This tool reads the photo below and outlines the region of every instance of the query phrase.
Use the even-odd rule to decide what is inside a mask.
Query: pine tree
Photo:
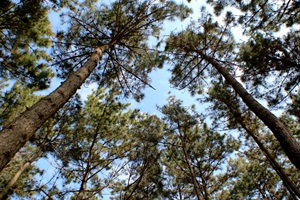
[[[234,18],[231,13],[227,13],[224,26],[220,26],[217,22],[213,22],[212,15],[208,14],[204,14],[199,20],[200,24],[192,23],[186,30],[179,33],[171,35],[167,43],[166,49],[173,54],[171,59],[175,66],[172,71],[173,75],[173,83],[178,86],[183,88],[188,87],[190,91],[194,94],[201,91],[202,86],[204,77],[217,78],[221,75],[224,80],[232,86],[234,90],[248,107],[269,128],[280,143],[286,154],[294,165],[300,170],[300,145],[296,139],[282,122],[271,112],[256,100],[231,73],[238,64],[234,52],[238,46],[235,45],[230,29],[234,24]]]
[[[0,4],[0,67],[1,65],[0,74],[1,78],[16,79],[32,87],[37,87],[41,89],[45,89],[49,87],[50,81],[54,74],[47,64],[51,59],[45,50],[51,46],[50,36],[53,35],[51,30],[50,23],[48,19],[48,9],[44,6],[42,1],[32,1],[28,0],[20,1],[3,0]]]
[[[72,98],[57,114],[53,119],[56,123],[47,124],[53,120],[48,121],[39,132],[42,133],[47,131],[53,132],[53,137],[48,139],[45,146],[43,154],[52,157],[57,165],[57,173],[49,180],[55,180],[50,182],[41,181],[43,184],[36,186],[37,196],[42,198],[46,195],[50,198],[55,198],[64,199],[68,198],[79,199],[100,199],[104,193],[111,192],[112,197],[127,199],[154,198],[164,195],[162,185],[162,178],[159,160],[160,152],[158,148],[158,143],[163,135],[163,123],[155,116],[142,114],[135,110],[124,111],[128,105],[120,103],[118,100],[120,92],[114,89],[99,89],[89,96],[83,105],[78,98]],[[63,182],[63,187],[59,186]]]
[[[52,125],[52,129],[55,134],[53,138],[48,142],[45,153],[52,155],[56,161],[56,163],[60,163],[57,169],[58,172],[53,179],[59,178],[65,187],[60,187],[54,181],[52,187],[41,185],[44,189],[44,193],[47,193],[52,198],[58,198],[62,199],[69,198],[79,199],[94,198],[101,196],[103,190],[109,187],[112,181],[117,175],[111,175],[106,171],[110,172],[114,162],[119,159],[123,158],[123,152],[122,143],[120,139],[126,130],[127,119],[129,114],[123,113],[123,110],[128,106],[116,101],[118,92],[112,90],[107,94],[108,90],[100,89],[89,95],[84,107],[78,98],[72,98],[63,108],[64,111],[58,113],[61,117]],[[40,195],[45,196],[41,193]]]
[[[166,167],[166,177],[168,181],[167,187],[172,191],[172,199],[178,198],[179,199],[191,198],[196,199],[209,199],[218,198],[219,193],[223,190],[223,186],[231,177],[226,175],[226,170],[222,170],[226,165],[226,161],[232,152],[239,148],[239,142],[232,137],[210,130],[205,123],[201,123],[201,118],[196,112],[194,107],[187,108],[183,106],[181,101],[170,98],[169,104],[161,108],[161,110],[164,115],[164,120],[167,125],[166,130],[166,135],[164,141],[164,160],[162,161]]]
[[[209,91],[209,97],[207,97],[207,101],[213,102],[214,104],[213,108],[215,117],[219,119],[222,118],[229,118],[227,127],[231,128],[235,128],[242,127],[247,134],[246,141],[251,143],[250,138],[254,141],[265,156],[267,161],[266,165],[271,165],[282,181],[284,186],[286,187],[289,192],[291,197],[294,199],[300,198],[300,192],[296,185],[292,179],[296,176],[296,172],[291,176],[289,176],[294,170],[281,167],[284,166],[276,160],[283,160],[278,158],[283,158],[282,154],[274,155],[273,151],[274,147],[279,145],[271,136],[271,139],[266,138],[264,132],[261,128],[262,127],[257,119],[245,108],[244,109],[242,104],[234,94],[230,91],[230,87],[226,86],[221,83],[215,84]],[[264,140],[270,141],[274,141],[273,147],[265,144]]]
[[[116,181],[111,187],[112,188],[111,195],[112,193],[111,199],[161,199],[168,198],[169,194],[165,189],[164,184],[165,178],[163,172],[163,165],[161,162],[162,151],[160,143],[164,135],[164,123],[157,116],[148,114],[137,113],[131,116],[133,120],[126,135],[124,140],[127,144],[129,146],[128,153],[124,160],[126,164],[123,168],[122,173],[119,175],[124,177],[120,177],[120,181]]]
[[[119,80],[123,80],[130,92],[132,89],[130,84],[135,78],[142,80],[146,78],[156,62],[148,51],[147,39],[154,34],[158,34],[161,27],[162,22],[167,19],[172,20],[175,16],[184,17],[187,15],[181,15],[190,12],[185,6],[179,6],[171,1],[160,2],[158,3],[146,1],[124,1],[126,0],[113,3],[98,10],[91,4],[82,4],[79,8],[69,15],[72,25],[68,31],[76,37],[66,37],[66,40],[72,40],[65,43],[68,50],[75,49],[74,55],[70,54],[70,58],[82,57],[78,64],[72,62],[74,70],[78,65],[81,66],[75,73],[70,73],[68,78],[53,92],[44,98],[3,129],[0,136],[1,162],[1,170],[6,165],[15,154],[47,119],[48,119],[72,97],[95,69],[98,65],[101,56],[106,52],[107,56],[102,59],[110,62],[101,69],[97,70],[99,72],[104,71],[104,78],[110,76]],[[96,24],[88,23],[92,26],[87,27],[85,16],[91,17]],[[124,77],[124,71],[134,75],[132,77]],[[83,50],[78,56],[76,49]],[[113,81],[105,81],[109,86]],[[65,59],[64,57],[59,63],[64,63]],[[78,31],[72,33],[74,27]],[[85,62],[86,56],[88,56],[88,61]],[[142,75],[134,73],[141,72]],[[82,8],[86,5],[86,9]],[[84,41],[89,38],[87,42]],[[66,59],[70,62],[72,60]]]

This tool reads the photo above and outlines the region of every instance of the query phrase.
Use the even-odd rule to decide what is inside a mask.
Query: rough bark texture
[[[217,69],[218,71],[234,89],[239,95],[242,99],[244,103],[248,106],[251,111],[255,113],[258,118],[263,121],[266,126],[271,130],[279,142],[282,148],[292,163],[300,170],[300,144],[296,140],[288,129],[276,116],[263,106],[251,96],[243,86],[231,75],[228,72],[224,67],[213,58],[205,54],[201,51],[196,51],[199,55]]]
[[[76,92],[90,75],[97,65],[103,52],[108,49],[108,45],[103,45],[95,50],[88,61],[76,72],[73,74],[54,91],[47,96],[42,99],[33,106],[23,113],[16,119],[6,127],[0,132],[0,172],[5,166],[13,157],[19,150],[34,134],[38,129],[70,99]]]

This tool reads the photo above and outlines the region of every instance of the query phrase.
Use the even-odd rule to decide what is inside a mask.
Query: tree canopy
[[[236,0],[177,1],[169,0],[117,0],[109,1],[87,0],[83,1],[69,0],[27,0],[21,1],[3,0],[0,5],[0,199],[179,199],[300,199],[300,193],[300,107],[299,85],[300,81],[299,66],[299,2],[290,0],[277,1],[259,0],[250,1]],[[154,71],[171,74],[168,85],[162,84],[157,88],[152,87],[151,76]],[[157,109],[150,113],[138,108],[146,97],[157,103]],[[185,99],[180,99],[175,95],[159,93],[160,88],[172,87],[172,91],[187,91]],[[61,26],[54,27],[54,21],[48,17],[50,12],[58,16],[61,21]],[[92,91],[87,96],[77,90],[94,85]],[[150,96],[144,91],[147,87],[156,91],[157,96]],[[48,93],[51,81],[61,82]],[[186,103],[186,99],[194,99],[192,105]]]

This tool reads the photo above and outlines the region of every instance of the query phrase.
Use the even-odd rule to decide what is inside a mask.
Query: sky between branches
[[[144,99],[140,102],[130,99],[122,99],[126,102],[131,103],[130,108],[134,109],[138,109],[143,112],[154,114],[161,115],[159,111],[157,110],[157,106],[161,106],[166,104],[168,96],[174,96],[178,99],[181,99],[184,103],[184,105],[189,106],[196,103],[196,97],[191,97],[188,91],[184,90],[179,90],[175,88],[171,87],[169,82],[170,74],[166,68],[170,66],[165,66],[164,69],[158,69],[152,72],[150,75],[152,81],[150,83],[155,89],[148,87],[143,91],[145,95]],[[205,6],[207,10],[211,13],[213,13],[213,9],[205,3],[205,0],[193,0],[189,3],[185,0],[176,0],[177,3],[184,3],[193,9],[193,14],[188,18],[182,22],[178,20],[171,22],[165,22],[162,33],[162,37],[166,37],[172,32],[176,32],[184,30],[190,22],[192,20],[197,20],[200,15],[200,10],[202,6]],[[64,28],[60,21],[59,13],[55,13],[53,10],[49,14],[49,18],[51,22],[52,30],[55,32]],[[88,85],[86,83],[78,92],[81,96],[83,100],[86,100],[88,95],[97,87],[97,83],[93,83]],[[61,80],[54,78],[49,89],[38,93],[38,94],[45,95],[52,91],[60,85]],[[242,35],[242,29],[236,28],[233,33],[238,43],[247,38]],[[215,18],[221,24],[224,16],[219,16],[221,17]],[[206,108],[199,106],[198,110],[201,111]],[[106,2],[108,1],[100,0],[99,3]]]

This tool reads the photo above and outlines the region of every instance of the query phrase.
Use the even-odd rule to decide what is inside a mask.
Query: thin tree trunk
[[[107,50],[109,46],[108,45],[104,45],[97,48],[93,53],[90,58],[78,71],[73,74],[54,91],[44,98],[42,99],[22,114],[0,132],[0,171],[2,171],[5,166],[13,157],[25,144],[43,124],[65,104],[76,92],[90,75],[97,65],[103,52]]]
[[[203,198],[201,196],[200,187],[198,181],[197,182],[196,177],[193,166],[192,165],[191,160],[185,148],[185,141],[182,141],[183,145],[182,143],[182,149],[184,153],[184,156],[188,165],[189,170],[191,174],[191,179],[192,177],[194,187],[196,194],[198,200],[202,200]],[[204,188],[205,194],[205,198],[203,199],[208,199],[207,194],[206,188],[205,190]]]
[[[77,196],[76,200],[80,200],[84,199],[84,194],[86,191],[86,186],[89,179],[88,175],[91,173],[91,163],[93,155],[93,149],[96,144],[98,135],[98,132],[101,126],[101,124],[98,124],[96,130],[95,129],[93,140],[91,145],[90,145],[88,158],[87,159],[87,165],[85,169],[85,173],[84,173],[80,188]],[[104,112],[103,110],[102,116],[102,118],[105,112],[106,108],[105,106]]]
[[[283,183],[290,193],[293,199],[297,200],[298,198],[296,197],[299,197],[300,199],[300,192],[295,184],[288,176],[284,171],[284,170],[279,164],[273,156],[264,146],[260,140],[248,127],[245,123],[241,122],[242,127],[245,129],[248,134],[252,137],[259,147],[264,153],[267,159],[271,165],[283,182]]]
[[[4,197],[8,194],[8,192],[13,186],[16,182],[25,169],[26,169],[30,166],[31,162],[27,161],[29,162],[27,162],[21,166],[17,173],[14,176],[9,182],[3,190],[1,191],[0,196],[0,200],[5,198]]]
[[[218,70],[219,74],[220,73],[239,95],[247,106],[248,106],[250,110],[254,112],[259,119],[263,121],[265,125],[269,127],[272,132],[279,142],[282,148],[288,157],[291,162],[300,170],[300,144],[296,140],[288,129],[276,116],[263,106],[251,96],[241,84],[231,75],[228,72],[222,65],[213,58],[203,53],[202,51],[196,50],[199,55],[209,63]]]
[[[187,154],[186,145],[186,136],[184,132],[183,134],[181,130],[181,126],[179,122],[180,121],[176,121],[180,137],[180,138],[182,145],[179,146],[182,148],[184,154],[184,158],[188,166],[188,168],[190,172],[191,177],[190,178],[192,179],[193,183],[197,198],[199,200],[204,199],[201,196],[200,185],[197,180],[196,177],[193,166],[192,167],[191,159],[188,153]],[[205,190],[205,194],[207,194],[206,191],[206,187]],[[206,196],[205,199],[208,197],[205,195]],[[176,113],[177,115],[177,112]]]
[[[40,146],[37,152],[26,162],[20,168],[14,176],[8,183],[4,189],[0,192],[0,200],[4,198],[8,193],[9,191],[17,181],[21,175],[31,164],[33,162],[38,158],[39,158],[42,153],[42,151],[46,143],[48,134],[47,134],[44,140]]]
[[[244,129],[254,140],[265,155],[272,167],[276,172],[283,182],[283,183],[290,193],[293,199],[297,200],[300,196],[300,192],[296,185],[295,184],[288,176],[285,172],[284,170],[276,160],[275,158],[263,144],[258,137],[258,133],[257,129],[251,128],[251,126],[246,122],[250,120],[245,119],[239,111],[234,109],[230,103],[229,104],[228,100],[222,99],[221,101],[227,105],[227,107],[233,115],[238,122]]]

